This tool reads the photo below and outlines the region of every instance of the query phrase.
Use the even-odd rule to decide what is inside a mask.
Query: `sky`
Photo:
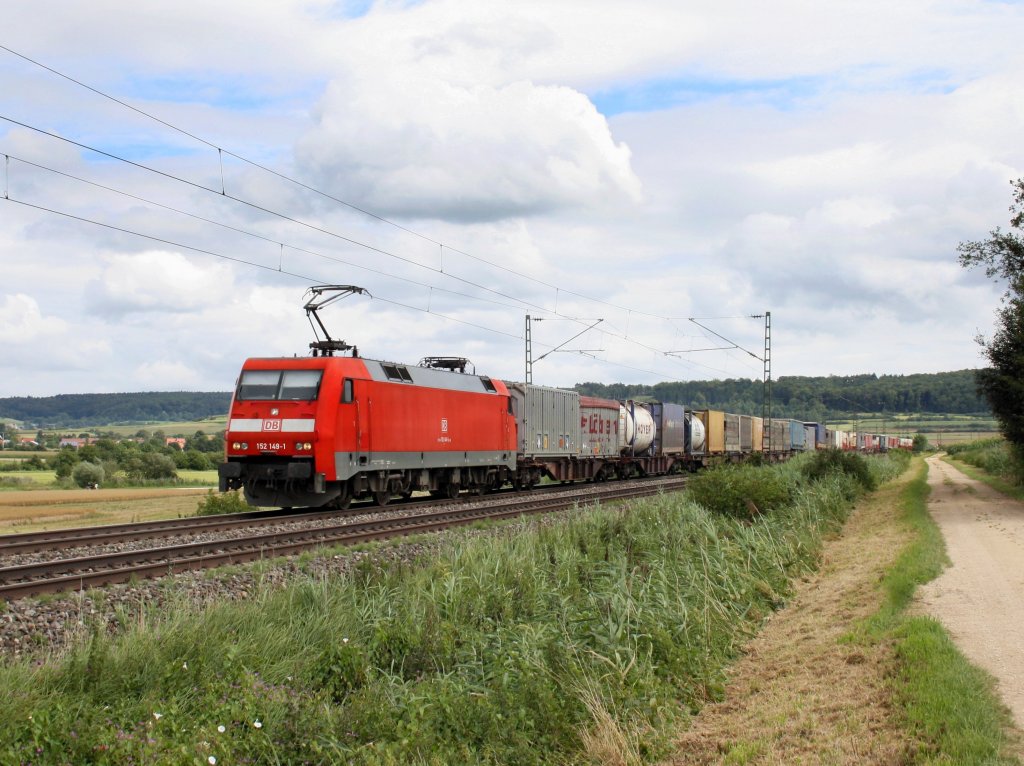
[[[357,285],[368,291],[335,301],[320,312],[329,333],[370,358],[414,364],[426,356],[466,356],[479,374],[522,381],[530,315],[534,383],[554,385],[763,377],[766,311],[771,313],[771,375],[914,374],[984,366],[976,336],[991,334],[1002,286],[957,265],[957,245],[1008,225],[1012,180],[1024,176],[1024,2],[751,2],[392,0],[66,1],[9,3],[0,42],[0,397],[112,392],[231,389],[246,357],[307,355],[315,334],[303,308],[313,284]]]

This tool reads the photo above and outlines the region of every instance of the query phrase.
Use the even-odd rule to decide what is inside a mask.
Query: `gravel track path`
[[[952,565],[938,578],[919,590],[919,601],[924,610],[945,626],[958,646],[971,661],[989,672],[997,679],[999,692],[1012,713],[1018,727],[1024,728],[1024,612],[1024,503],[1013,500],[970,478],[938,457],[928,458],[931,493],[928,508],[943,533]]]

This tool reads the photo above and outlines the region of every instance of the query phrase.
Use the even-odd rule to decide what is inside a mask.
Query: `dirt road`
[[[941,528],[952,564],[941,576],[919,590],[919,601],[924,611],[942,622],[958,646],[970,660],[996,677],[1000,695],[1012,712],[1018,727],[1024,728],[1024,504],[1007,498],[937,458],[928,458],[931,493],[928,509]]]

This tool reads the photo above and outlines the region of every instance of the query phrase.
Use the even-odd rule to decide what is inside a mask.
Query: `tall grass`
[[[947,454],[959,460],[979,468],[996,477],[1018,487],[1024,486],[1024,456],[1003,438],[991,438],[949,446],[946,450]]]
[[[369,557],[344,577],[306,583],[194,614],[186,602],[149,610],[120,639],[97,634],[65,656],[37,667],[22,662],[1,668],[0,762],[189,763],[202,762],[405,764],[493,763],[536,764],[651,762],[666,753],[672,724],[721,694],[724,667],[768,613],[785,602],[793,577],[815,566],[823,535],[842,526],[857,480],[837,473],[810,482],[797,465],[760,469],[789,488],[789,502],[750,520],[714,513],[680,495],[575,512],[558,522],[534,520],[484,538],[462,539],[426,561],[385,565]],[[897,460],[882,459],[872,469],[882,476],[899,471]]]

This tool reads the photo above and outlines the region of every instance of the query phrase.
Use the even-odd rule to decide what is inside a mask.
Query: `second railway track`
[[[565,509],[579,503],[635,498],[681,489],[686,479],[677,477],[628,486],[588,485],[586,494],[580,494],[579,488],[560,492],[500,497],[488,503],[483,499],[438,511],[377,518],[367,521],[327,524],[314,527],[181,544],[58,559],[0,567],[0,597],[9,600],[59,591],[80,590],[183,572],[294,554],[311,548],[344,545],[433,532],[486,520],[496,520]],[[260,525],[270,519],[279,523],[311,517],[323,522],[325,514],[294,514],[287,516],[258,513],[242,515],[250,517],[216,521],[204,527],[204,531],[237,528],[246,524]],[[159,537],[184,533],[160,528],[153,522],[150,530],[120,531],[121,539],[141,539],[123,536]],[[60,543],[51,539],[50,544],[78,546],[91,543],[87,535],[74,537],[75,543],[65,535]],[[202,519],[175,520],[170,529],[179,529]],[[28,545],[44,543],[37,539],[20,541]],[[326,515],[329,522],[337,520],[337,515]],[[114,531],[107,528],[108,540]]]

